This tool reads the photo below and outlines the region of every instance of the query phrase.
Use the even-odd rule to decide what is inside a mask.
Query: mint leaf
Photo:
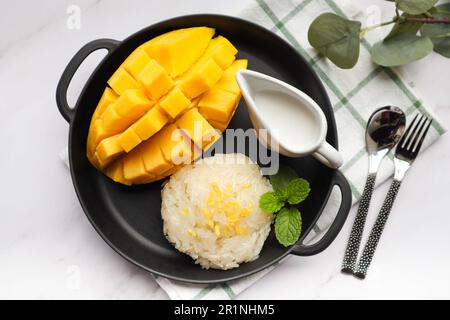
[[[310,190],[310,186],[308,181],[302,178],[297,178],[290,181],[287,188],[288,197],[287,200],[289,204],[297,204],[305,200],[309,194]]]
[[[284,203],[284,201],[279,198],[275,192],[267,192],[262,195],[261,196],[259,200],[259,207],[264,211],[268,213],[273,213],[278,211],[283,207]]]
[[[270,181],[275,191],[279,190],[280,191],[281,191],[286,188],[291,180],[297,178],[298,176],[296,172],[291,168],[290,167],[281,165],[278,171],[275,175],[270,176]]]
[[[280,201],[285,202],[287,201],[289,196],[288,189],[289,188],[284,188],[282,189],[281,189],[274,191],[276,196],[277,196]]]
[[[294,244],[298,241],[301,231],[301,227],[302,223],[300,213],[296,208],[284,208],[276,215],[275,226],[275,234],[278,242],[286,247]]]

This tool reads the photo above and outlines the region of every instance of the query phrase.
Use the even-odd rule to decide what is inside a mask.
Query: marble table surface
[[[165,18],[189,13],[208,12],[234,15],[253,0],[208,1],[156,0],[127,1],[111,0],[33,1],[17,0],[2,6],[3,17],[0,21],[0,140],[3,146],[0,166],[2,174],[0,204],[0,298],[81,299],[166,299],[167,295],[160,289],[151,276],[118,256],[95,232],[84,215],[76,197],[67,169],[57,156],[67,142],[68,126],[57,111],[54,97],[56,84],[62,71],[73,54],[88,41],[103,37],[121,39],[141,28]],[[450,184],[450,137],[448,133],[427,150],[409,173],[395,207],[369,277],[364,282],[339,274],[339,267],[355,211],[354,207],[346,224],[334,243],[324,253],[311,257],[292,257],[239,296],[238,299],[397,298],[450,298],[450,213],[448,203]],[[403,68],[427,103],[441,118],[445,126],[450,124],[450,91],[448,87],[450,61],[435,54]],[[99,52],[90,56],[76,76],[70,88],[69,101],[73,104],[90,72],[104,53]],[[374,194],[373,201],[381,204],[388,186],[383,185]],[[374,10],[381,0],[364,0],[368,10]],[[80,10],[80,24],[70,18]]]

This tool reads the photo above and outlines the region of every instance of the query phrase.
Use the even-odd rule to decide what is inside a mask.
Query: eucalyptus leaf
[[[397,66],[407,64],[420,59],[424,57],[433,51],[433,44],[430,38],[407,33],[402,33],[384,41],[376,43],[371,49],[371,53],[373,62],[379,65],[388,67],[393,66]]]
[[[450,58],[450,24],[425,24],[420,30],[421,35],[428,37],[430,37],[434,45],[434,51],[446,57]],[[450,14],[444,13],[443,12],[450,12],[450,3],[446,3],[435,7],[437,12],[432,15],[436,18],[450,18]]]
[[[357,63],[359,56],[361,23],[358,21],[354,21],[346,19],[338,15],[331,13],[324,13],[317,17],[312,23],[308,31],[308,39],[310,44],[339,67],[346,69],[351,68]]]
[[[413,34],[415,35],[419,31],[423,24],[423,23],[419,22],[415,22],[403,21],[399,20],[401,21],[396,21],[396,22],[388,35],[386,36],[385,41],[388,39],[393,37],[399,34],[406,33]],[[403,13],[401,17],[404,18],[411,17],[411,15]]]
[[[402,11],[408,14],[416,15],[424,13],[431,9],[438,1],[439,0],[395,0],[397,8]]]

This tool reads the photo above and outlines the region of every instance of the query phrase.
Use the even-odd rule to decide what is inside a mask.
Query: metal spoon
[[[342,267],[342,272],[351,274],[355,271],[357,257],[360,244],[375,182],[378,169],[382,160],[400,139],[405,129],[406,119],[404,112],[399,107],[386,106],[376,110],[369,119],[366,130],[366,147],[369,154],[369,170],[367,179],[347,246]]]

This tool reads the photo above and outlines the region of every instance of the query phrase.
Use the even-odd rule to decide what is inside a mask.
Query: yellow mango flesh
[[[236,73],[240,70],[247,68],[247,60],[243,59],[233,61],[233,64],[225,70],[223,75],[220,80],[216,83],[214,87],[222,89],[238,95],[240,94],[240,89],[238,84],[236,80]]]
[[[180,32],[170,37],[162,38],[146,46],[145,47],[152,58],[153,58],[166,69],[171,77],[176,77],[182,74],[189,69],[194,62],[200,57],[207,47],[214,33],[214,29],[205,27],[198,27],[185,30],[185,32]]]
[[[218,139],[221,131],[225,130],[233,115],[240,98],[240,92],[235,79],[236,71],[247,67],[247,60],[234,60],[238,50],[225,38],[221,36],[212,39],[215,30],[205,27],[195,27],[168,32],[144,43],[131,53],[111,77],[92,117],[87,142],[87,155],[90,162],[107,176],[116,182],[127,185],[148,183],[165,178],[196,159],[213,143]]]
[[[126,90],[116,101],[116,102],[106,109],[102,116],[103,124],[105,131],[119,132],[124,130],[138,119],[144,114],[153,106],[155,102],[147,98],[143,91],[144,90]]]
[[[196,97],[208,90],[219,80],[223,73],[223,70],[219,66],[213,59],[209,59],[205,64],[200,67],[184,79],[182,79],[180,84],[180,88],[187,97],[191,99]]]
[[[142,69],[137,75],[136,78],[139,83],[143,85],[149,97],[156,100],[165,94],[174,86],[174,82],[169,76],[162,66],[158,64],[155,60],[150,60]]]
[[[142,117],[122,133],[119,137],[118,142],[123,149],[127,152],[131,150],[143,141],[147,140],[149,138],[161,129],[168,121],[168,117],[161,111],[159,107],[155,107],[150,110]]]
[[[228,119],[231,115],[234,110],[238,96],[238,95],[224,90],[219,88],[213,88],[205,93],[202,98],[199,102],[198,106],[200,113],[208,119],[219,121],[223,121]]]
[[[113,160],[125,151],[123,149],[119,144],[118,139],[120,136],[119,134],[107,138],[102,140],[97,146],[96,151],[97,157],[102,167],[107,165]]]
[[[160,101],[159,105],[173,120],[183,111],[190,106],[191,102],[182,92],[177,86],[165,97]]]
[[[122,67],[120,67],[111,77],[108,81],[108,85],[112,88],[117,95],[121,95],[122,94],[128,89],[138,89],[142,86]]]
[[[138,75],[147,64],[152,60],[148,54],[142,49],[138,49],[133,52],[125,61],[123,64],[123,66],[128,73],[134,78],[137,78]]]
[[[92,117],[91,123],[101,117],[104,112],[110,104],[112,104],[117,100],[118,96],[112,89],[107,87],[104,92],[100,99],[93,116]]]
[[[176,123],[179,128],[183,130],[186,135],[200,148],[204,148],[214,142],[218,137],[218,133],[198,111],[196,108],[190,110],[181,117]]]

